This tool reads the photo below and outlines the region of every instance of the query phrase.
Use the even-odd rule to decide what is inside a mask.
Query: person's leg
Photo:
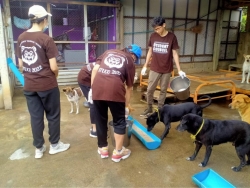
[[[97,137],[96,130],[95,119],[94,115],[95,113],[94,109],[94,105],[90,103],[88,103],[88,104],[90,111],[90,115],[91,127],[90,136],[93,137]],[[91,87],[83,85],[79,83],[78,83],[86,99],[88,100],[88,95],[90,88]]]
[[[95,116],[95,109],[93,104],[89,103],[90,111],[90,119],[92,127],[92,131],[95,132],[96,132]]]
[[[90,87],[88,86],[83,85],[78,82],[78,84],[82,91],[84,95],[85,101],[83,103],[84,107],[89,108],[88,97],[88,92],[89,94]]]
[[[28,108],[30,115],[31,120],[31,124],[33,139],[33,145],[37,148],[35,151],[35,158],[42,158],[43,154],[46,150],[46,146],[43,144],[45,143],[43,135],[44,127],[44,110],[43,105],[40,98],[37,94],[36,92],[23,91],[26,98]]]
[[[125,103],[119,102],[115,102],[109,101],[108,104],[112,115],[113,121],[114,135],[116,143],[116,149],[121,151],[123,144],[124,135],[126,131],[126,127],[125,110]]]
[[[165,73],[164,75],[163,73],[160,79],[160,92],[158,102],[158,108],[161,108],[164,104],[166,97],[167,89],[168,87],[171,74],[172,73]]]
[[[122,159],[124,159],[128,158],[131,153],[131,151],[123,146],[124,137],[126,132],[126,126],[125,109],[125,103],[121,102],[115,102],[109,101],[108,103],[113,119],[114,136],[116,145],[115,149],[113,152],[112,159],[114,162],[118,162]]]
[[[108,106],[106,102],[107,101],[95,100],[93,102],[96,115],[95,117],[96,119],[95,123],[96,123],[97,136],[98,144],[98,152],[101,156],[101,158],[106,158],[109,156],[108,151],[107,133],[108,113]]]
[[[148,113],[152,113],[153,111],[152,107],[153,103],[153,95],[158,84],[158,82],[160,78],[161,74],[157,73],[153,71],[150,71],[149,74],[148,82],[147,93],[147,100],[148,108],[140,115],[143,116],[144,116],[148,114]]]
[[[45,111],[45,114],[48,121],[49,136],[49,140],[51,144],[49,154],[54,154],[65,151],[70,147],[70,144],[64,144],[58,140],[60,140],[60,114],[61,110],[60,105],[60,92],[58,87],[46,91],[40,92],[38,92],[38,93],[42,100]]]

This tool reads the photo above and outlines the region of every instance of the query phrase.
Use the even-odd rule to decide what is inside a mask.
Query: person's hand
[[[127,120],[129,113],[129,108],[127,107],[125,107],[125,117]]]
[[[185,76],[186,78],[186,73],[182,71],[179,71],[179,76],[181,76],[182,80]]]
[[[146,72],[147,68],[145,67],[143,67],[141,71],[141,75],[146,75]]]
[[[90,89],[88,95],[88,102],[92,104],[93,104],[92,95],[92,89]]]

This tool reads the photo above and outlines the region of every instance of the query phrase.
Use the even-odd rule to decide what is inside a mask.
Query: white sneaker
[[[43,157],[43,153],[46,151],[46,147],[44,144],[41,150],[41,148],[39,149],[36,148],[35,153],[35,158],[37,158],[38,159]]]
[[[69,149],[70,145],[71,144],[64,144],[64,143],[59,141],[57,145],[54,147],[51,145],[50,146],[49,154],[54,154],[65,151],[68,149]]]

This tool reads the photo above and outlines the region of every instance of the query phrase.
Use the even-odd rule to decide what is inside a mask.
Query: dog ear
[[[246,95],[242,98],[246,101],[244,102],[250,103],[250,98]]]
[[[246,54],[243,54],[244,59],[246,56]]]

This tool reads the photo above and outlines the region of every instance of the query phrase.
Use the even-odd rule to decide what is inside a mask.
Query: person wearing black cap
[[[126,129],[126,116],[129,114],[128,107],[130,103],[130,99],[131,91],[133,86],[135,73],[135,63],[141,56],[141,49],[137,44],[133,44],[130,46],[122,50],[114,49],[105,51],[102,55],[97,58],[96,63],[92,71],[91,83],[92,83],[88,98],[89,102],[93,102],[94,104],[96,115],[96,123],[98,144],[98,148],[97,152],[100,154],[101,158],[105,158],[109,157],[107,137],[108,115],[108,107],[112,115],[114,131],[114,135],[116,146],[114,150],[113,149],[112,159],[114,162],[118,162],[122,159],[125,159],[129,157],[131,153],[131,151],[123,146],[124,137]]]
[[[16,54],[18,58],[19,67],[23,72],[25,82],[24,85],[23,91],[26,98],[28,109],[30,114],[33,139],[33,145],[36,147],[35,152],[35,158],[42,158],[46,148],[45,141],[43,136],[44,126],[44,113],[48,121],[49,134],[50,148],[49,153],[54,154],[65,151],[70,147],[70,144],[65,144],[60,141],[60,94],[57,82],[58,70],[56,59],[58,51],[53,39],[43,32],[48,26],[48,16],[53,16],[45,10],[41,5],[33,5],[29,10],[28,15],[32,24],[31,28],[21,34],[18,38],[16,49]]]

